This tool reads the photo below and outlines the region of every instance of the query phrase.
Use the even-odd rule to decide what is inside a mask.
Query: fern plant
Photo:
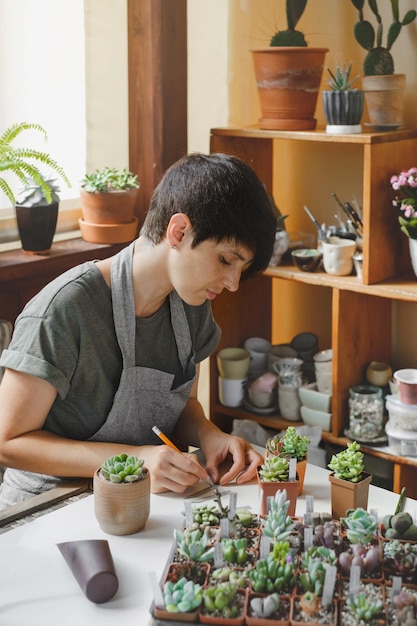
[[[63,169],[48,153],[29,147],[22,147],[15,145],[16,139],[23,133],[27,131],[35,131],[41,134],[47,142],[47,132],[40,124],[34,123],[20,122],[12,125],[6,129],[0,138],[0,189],[12,204],[16,204],[16,197],[8,181],[3,177],[2,173],[9,172],[15,175],[23,187],[27,188],[31,181],[40,187],[48,204],[52,201],[52,191],[48,181],[48,176],[41,171],[40,166],[45,166],[56,173],[68,186],[72,186]]]

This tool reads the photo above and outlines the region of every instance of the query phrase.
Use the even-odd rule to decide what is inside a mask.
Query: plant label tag
[[[148,572],[149,579],[151,583],[155,606],[159,608],[164,608],[165,605],[164,602],[162,591],[159,585],[155,571]]]
[[[392,579],[392,595],[393,597],[397,595],[401,592],[402,586],[402,577],[398,576],[392,576],[391,581]]]
[[[304,530],[304,550],[306,551],[312,546],[313,542],[313,529],[310,527],[306,527]]]
[[[323,586],[322,601],[322,606],[327,606],[332,603],[336,580],[336,576],[337,570],[336,566],[328,565],[326,569],[324,582]]]
[[[360,579],[361,572],[360,567],[359,565],[352,565],[350,573],[349,588],[349,596],[353,596],[359,593]]]
[[[220,534],[221,538],[224,538],[229,537],[230,531],[230,526],[229,519],[227,518],[221,518],[220,521]]]
[[[292,481],[296,480],[296,459],[292,457],[289,461],[289,482],[294,482]]]
[[[216,542],[214,546],[214,566],[215,568],[219,568],[223,567],[223,562],[224,564],[222,545],[220,542]]]
[[[229,520],[233,520],[235,518],[236,514],[237,496],[237,492],[230,492],[229,499],[229,507],[228,518]]]
[[[305,510],[304,520],[305,524],[310,525],[312,522],[312,514],[314,511],[314,497],[311,495],[306,495],[305,500],[306,512]]]
[[[184,501],[185,513],[185,524],[186,528],[190,528],[193,523],[193,518],[192,505],[190,501]]]
[[[270,544],[271,542],[269,537],[264,535],[261,537],[260,544],[260,559],[266,559],[270,551]]]

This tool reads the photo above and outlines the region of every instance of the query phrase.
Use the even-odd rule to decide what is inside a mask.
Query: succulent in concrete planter
[[[96,517],[103,531],[115,535],[123,535],[136,533],[143,529],[149,516],[150,510],[150,476],[142,459],[123,453],[106,459],[94,474],[93,486],[94,492],[94,508]]]

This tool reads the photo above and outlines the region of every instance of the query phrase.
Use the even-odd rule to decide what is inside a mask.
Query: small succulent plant
[[[212,615],[224,618],[237,618],[243,610],[244,606],[243,596],[240,596],[242,600],[239,604],[239,592],[235,585],[225,582],[217,584],[219,585],[206,587],[203,591],[203,604],[206,612]]]
[[[280,602],[280,598],[278,593],[273,593],[263,597],[255,597],[251,599],[250,603],[250,607],[252,611],[256,617],[262,617],[266,618],[270,617],[275,613],[279,606]]]
[[[148,472],[144,465],[144,461],[135,456],[123,454],[113,456],[106,459],[101,466],[101,476],[107,481],[115,483],[130,483],[141,480],[147,476]]]
[[[282,454],[288,454],[291,458],[296,458],[299,462],[307,457],[308,447],[311,443],[309,438],[305,435],[300,435],[294,426],[288,426],[281,439],[282,443]]]
[[[350,575],[352,565],[357,565],[360,569],[361,577],[368,575],[371,577],[379,568],[381,561],[381,555],[379,547],[376,545],[372,545],[352,544],[349,548],[343,551],[339,555],[339,564],[343,574],[346,576]]]
[[[106,166],[102,169],[98,169],[91,173],[85,175],[81,182],[81,185],[84,191],[91,193],[103,193],[115,191],[121,191],[135,189],[140,187],[137,175],[127,170],[127,168],[120,170]]]
[[[281,541],[287,538],[295,528],[295,522],[287,513],[290,502],[287,498],[287,493],[285,489],[276,493],[275,497],[271,499],[270,509],[269,510],[263,526],[263,534],[275,541]]]
[[[416,10],[410,9],[401,20],[399,14],[399,0],[391,0],[392,16],[392,22],[388,30],[386,41],[386,46],[383,46],[383,28],[382,19],[378,9],[377,0],[368,0],[368,5],[374,16],[377,23],[376,30],[369,20],[365,19],[363,11],[366,0],[352,0],[353,4],[358,11],[359,15],[359,20],[354,27],[354,35],[360,46],[367,50],[363,66],[365,76],[374,75],[387,75],[394,74],[394,63],[392,55],[390,51],[394,43],[400,34],[402,27],[411,23],[417,16]]]
[[[203,532],[199,529],[191,530],[185,529],[183,532],[177,529],[174,531],[174,535],[178,552],[187,558],[193,560],[200,562],[208,562],[214,560],[214,547],[210,543],[210,530],[208,526]]]
[[[173,613],[178,613],[191,612],[197,610],[201,603],[203,591],[201,585],[190,580],[185,577],[182,578],[176,582],[166,581],[163,588],[163,594],[164,604],[167,611]]]
[[[322,596],[327,565],[336,565],[337,559],[336,552],[332,549],[326,548],[322,546],[319,547],[313,546],[301,555],[300,564],[300,573],[298,579],[299,584],[303,592],[309,591],[314,593],[318,597]]]
[[[373,617],[383,610],[383,600],[369,599],[365,591],[362,591],[348,598],[347,603],[350,610],[358,621],[358,622],[362,621],[367,622],[371,621]]]
[[[268,482],[283,482],[288,481],[289,475],[289,461],[286,457],[276,456],[268,456],[258,470],[261,480]]]
[[[332,91],[341,92],[351,90],[353,83],[357,80],[358,76],[351,78],[350,77],[352,66],[350,62],[348,66],[344,65],[341,67],[337,65],[334,73],[330,68],[326,68],[330,78],[326,81]]]
[[[290,46],[305,47],[308,45],[302,32],[296,29],[297,24],[303,13],[307,4],[307,0],[286,0],[286,9],[287,29],[278,31],[274,34],[270,42],[270,46]]]
[[[290,550],[290,545],[286,540],[274,542],[272,550],[268,555],[266,559],[258,559],[255,568],[247,571],[248,576],[251,581],[253,591],[259,593],[272,593],[276,591],[282,593],[291,593],[295,584],[295,568],[293,560]]]
[[[363,459],[363,454],[360,450],[359,445],[355,440],[347,445],[347,447],[339,453],[332,455],[328,468],[333,471],[336,478],[349,481],[349,482],[356,483],[361,481],[364,468]]]
[[[375,538],[378,528],[378,523],[376,518],[362,508],[348,510],[346,517],[342,518],[341,522],[346,531],[346,535],[351,543],[367,544]]]

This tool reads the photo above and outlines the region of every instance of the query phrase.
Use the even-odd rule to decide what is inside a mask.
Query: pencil
[[[178,448],[156,425],[152,427],[153,432],[167,445],[173,449],[179,452],[181,452]]]

